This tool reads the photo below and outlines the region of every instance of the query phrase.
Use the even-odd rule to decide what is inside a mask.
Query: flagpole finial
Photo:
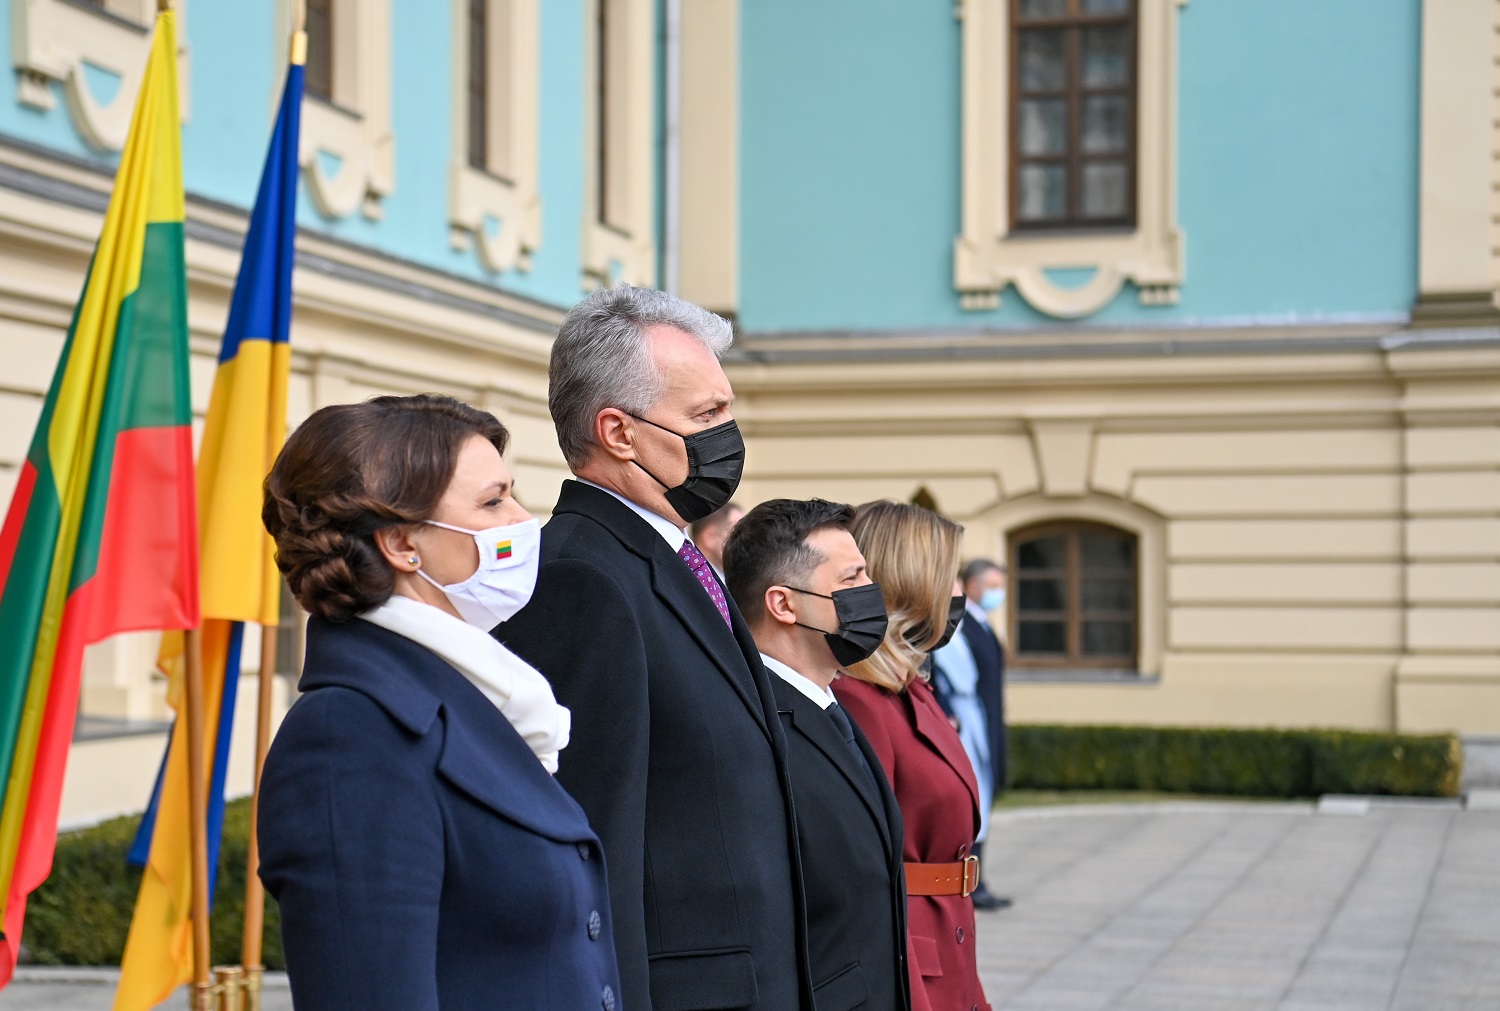
[[[157,9],[159,13],[170,12],[173,8],[172,0],[157,0]]]
[[[307,35],[305,31],[297,30],[292,33],[290,43],[289,60],[292,65],[305,66],[307,54]]]

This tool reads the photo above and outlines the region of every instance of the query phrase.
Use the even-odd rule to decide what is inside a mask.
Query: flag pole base
[[[192,983],[189,990],[189,1008],[193,1011],[217,1011],[217,1002],[216,997],[219,987],[213,983]]]
[[[262,1003],[262,993],[264,966],[256,965],[244,967],[244,976],[241,982],[244,998],[241,1011],[261,1011]]]
[[[216,966],[214,972],[216,982],[213,988],[218,995],[217,1011],[244,1011],[244,1000],[245,972],[240,966]]]

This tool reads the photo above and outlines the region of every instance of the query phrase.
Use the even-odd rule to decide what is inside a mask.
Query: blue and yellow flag
[[[212,755],[208,829],[211,893],[223,820],[225,779],[245,623],[278,623],[280,579],[274,564],[273,545],[261,522],[262,483],[285,439],[299,132],[304,76],[300,47],[296,43],[251,218],[211,395],[199,457],[198,482],[207,747]],[[192,976],[191,879],[186,719],[177,719],[157,786],[131,856],[146,866],[123,960],[114,1011],[145,1011],[158,1005]],[[165,638],[160,663],[171,679],[171,696],[181,715],[181,635]]]

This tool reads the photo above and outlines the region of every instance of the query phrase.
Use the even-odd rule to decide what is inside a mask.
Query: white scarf
[[[394,593],[386,603],[358,617],[405,637],[430,650],[461,672],[508,720],[550,774],[557,773],[559,752],[569,743],[571,712],[557,702],[545,677],[487,633],[431,605]]]

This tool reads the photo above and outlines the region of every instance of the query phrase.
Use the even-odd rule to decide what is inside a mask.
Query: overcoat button
[[[616,1005],[616,1001],[614,992],[611,986],[607,985],[603,989],[601,999],[601,1003],[604,1011],[615,1011]]]
[[[592,911],[589,915],[587,923],[587,930],[589,938],[596,941],[598,940],[602,931],[602,921],[598,911]]]
[[[590,859],[590,854],[591,852],[589,843],[584,842],[577,844],[577,848],[580,858],[586,861],[586,860]]]
[[[965,934],[963,928],[959,927],[956,932],[957,943],[962,944],[964,940]]]

